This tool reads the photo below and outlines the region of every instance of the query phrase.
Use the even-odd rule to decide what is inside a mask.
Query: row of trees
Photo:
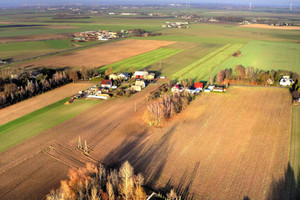
[[[71,81],[75,82],[79,80],[88,80],[89,78],[98,74],[98,70],[94,69],[83,68],[78,71],[60,71],[48,68],[44,68],[37,70],[27,70],[23,68],[21,69],[2,69],[0,72],[0,108],[2,108],[29,98],[69,83]]]
[[[263,85],[278,84],[283,75],[288,75],[295,81],[300,78],[300,75],[296,73],[290,71],[284,70],[277,70],[279,71],[274,70],[268,71],[260,70],[256,68],[252,67],[243,67],[242,65],[238,65],[236,66],[235,66],[233,71],[230,69],[220,70],[217,74],[215,78],[216,83],[219,84],[225,84],[233,80],[245,81],[246,82],[251,82],[258,85]]]
[[[146,194],[143,188],[144,180],[143,176],[141,174],[135,175],[133,168],[127,160],[120,168],[119,170],[107,170],[101,163],[98,167],[92,164],[87,163],[85,168],[78,169],[72,169],[69,171],[68,180],[61,181],[61,184],[59,188],[50,192],[45,199],[49,200],[75,200],[79,199],[84,200],[117,200],[121,199],[128,200],[142,200],[146,199]]]
[[[185,92],[181,92],[183,93],[166,94],[161,98],[155,101],[148,105],[148,108],[146,112],[146,119],[147,121],[150,125],[159,126],[163,125],[165,121],[180,112],[189,105],[189,103],[193,100],[193,96],[189,93]]]

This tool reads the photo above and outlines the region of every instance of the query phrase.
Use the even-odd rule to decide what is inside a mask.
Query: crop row
[[[232,56],[233,53],[238,50],[244,45],[242,44],[228,44],[224,46],[211,53],[191,64],[186,67],[178,72],[172,75],[172,78],[176,79],[185,78],[183,79],[190,78],[197,81],[205,79],[206,81],[210,75],[214,76],[215,74],[216,69],[220,67],[220,64]]]
[[[114,71],[122,71],[122,70],[126,71],[131,67],[135,67],[136,70],[139,70],[159,61],[167,58],[183,51],[184,50],[165,48],[161,48],[156,50],[138,55],[121,61],[108,65],[100,69],[102,73],[103,72],[110,67],[112,67]]]

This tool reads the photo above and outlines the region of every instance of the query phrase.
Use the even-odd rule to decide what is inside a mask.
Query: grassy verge
[[[96,101],[77,100],[70,105],[64,105],[68,98],[62,100],[28,114],[24,116],[0,126],[0,152],[1,152],[29,138],[42,132],[68,120],[75,116],[92,107],[99,102]]]
[[[299,163],[300,157],[300,111],[300,106],[293,106],[292,115],[292,128],[291,139],[290,152],[290,156],[289,161],[290,159],[290,164],[292,168],[294,176],[295,184],[294,188],[295,186],[296,197],[300,198],[300,161]]]

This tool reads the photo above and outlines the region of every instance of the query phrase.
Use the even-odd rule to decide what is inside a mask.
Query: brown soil
[[[129,98],[122,98],[114,99],[104,102],[60,125],[42,133],[0,154],[0,180],[0,199],[24,199],[34,194],[31,199],[40,199],[52,188],[58,186],[61,178],[66,176],[67,167],[81,167],[88,161],[95,163],[100,162],[117,167],[126,160],[130,161],[138,172],[142,172],[146,178],[146,183],[150,186],[155,188],[173,186],[185,197],[189,196],[195,199],[242,199],[246,196],[250,199],[277,199],[272,192],[285,181],[279,181],[284,175],[288,162],[290,133],[291,129],[291,108],[290,97],[288,89],[248,87],[233,87],[225,94],[202,94],[183,112],[170,121],[166,127],[159,129],[145,126],[141,118],[146,107],[145,96],[158,86],[153,84],[141,92]],[[79,134],[82,140],[86,140],[90,150],[90,155],[86,156],[76,149]],[[137,112],[133,111],[136,102]]]
[[[41,108],[56,102],[62,99],[70,96],[74,94],[78,93],[78,91],[85,89],[93,85],[94,84],[86,83],[72,83],[67,85],[66,85],[45,93],[26,100],[10,106],[2,109],[0,109],[0,125],[1,125],[8,122]]]
[[[138,40],[129,39],[121,41],[112,43],[99,46],[66,54],[43,59],[31,62],[25,64],[28,65],[38,66],[57,67],[98,67],[116,62],[140,54],[157,49],[158,48],[175,43],[171,41],[146,40]]]
[[[0,21],[0,24],[12,24],[14,22],[8,22]]]
[[[272,29],[285,30],[300,30],[300,27],[298,26],[273,26],[265,24],[250,24],[248,25],[241,25],[238,27],[254,28]]]
[[[66,29],[77,28],[79,27],[71,26],[51,26],[47,28],[54,29]]]
[[[70,34],[39,34],[37,35],[30,35],[20,36],[4,37],[0,37],[0,43],[20,42],[35,41],[46,40],[59,39],[63,39],[70,38]]]

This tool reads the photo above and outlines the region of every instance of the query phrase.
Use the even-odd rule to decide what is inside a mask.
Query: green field
[[[81,43],[75,43],[70,40],[72,39],[62,39],[58,40],[49,40],[39,41],[21,42],[17,42],[0,44],[0,52],[1,58],[8,58],[12,57],[16,60],[28,58],[48,54],[46,53],[51,53],[74,48],[76,47],[71,45],[74,44],[78,46],[84,46],[92,44],[102,43],[104,42],[98,41],[92,41]]]
[[[295,187],[298,197],[300,197],[300,106],[293,106],[292,115],[292,130],[291,137],[290,156],[289,160],[292,168],[294,177],[290,177],[295,180]]]
[[[111,67],[116,72],[128,71],[131,67],[133,67],[137,70],[139,70],[143,69],[152,64],[169,57],[178,53],[182,52],[184,50],[179,49],[161,48],[159,48],[159,49],[145,53],[126,59],[100,68],[100,72],[102,72],[102,73],[107,69]]]
[[[68,120],[75,116],[92,107],[100,101],[95,101],[77,100],[70,105],[63,105],[69,99],[67,98],[50,105],[42,108],[24,116],[0,126],[0,152],[1,152],[29,138]]]
[[[216,71],[220,68],[220,64],[227,59],[231,57],[234,52],[240,49],[243,45],[244,44],[228,44],[212,52],[193,63],[183,68],[183,69],[172,75],[172,78],[177,79],[185,79],[190,78],[197,81],[208,80],[208,79],[210,75],[214,76]]]
[[[296,43],[274,42],[251,41],[241,49],[242,57],[232,57],[226,61],[221,64],[221,68],[233,68],[237,65],[243,65],[244,67],[251,66],[264,70],[277,70],[281,69],[284,70],[288,70],[300,73],[300,45]]]

